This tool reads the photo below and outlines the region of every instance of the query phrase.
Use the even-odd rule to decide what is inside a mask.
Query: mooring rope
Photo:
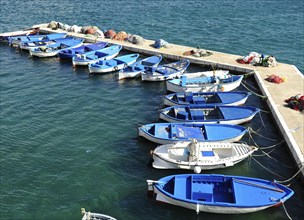
[[[250,138],[259,149],[263,150],[273,148],[283,143],[284,142],[286,141],[284,140],[283,140],[276,144],[266,147],[261,147],[257,145],[252,135],[251,136],[251,132],[255,134],[259,134],[255,132],[250,128],[247,130],[249,131],[248,134]],[[278,140],[271,139],[261,135],[258,135],[266,139],[273,141],[277,141]]]
[[[266,127],[264,123],[263,119],[261,115],[261,112],[259,112],[259,114],[263,127],[267,128]]]
[[[255,157],[250,156],[254,161],[266,170],[271,173],[281,178],[284,178],[278,174],[275,173],[270,170],[264,166],[254,158]]]
[[[268,140],[274,141],[278,141],[277,140],[270,138],[267,137],[260,134],[256,132],[250,127],[249,126],[248,131],[253,133]]]
[[[247,87],[244,83],[245,82],[241,82],[242,85],[249,91],[253,94],[261,98],[265,99],[268,97],[266,96],[261,95],[256,92],[255,92]]]
[[[269,152],[265,152],[264,149],[268,149],[273,148],[279,145],[285,141],[282,141],[278,143],[268,147],[262,148],[256,143],[252,136],[250,132],[249,131],[249,136],[250,138],[253,142],[256,147],[258,147],[258,148],[263,154],[258,155],[256,154],[255,154],[251,156],[258,157],[266,156],[268,157],[281,165],[285,166],[286,167],[291,169],[292,167],[289,166],[284,164],[276,159],[270,156],[270,154],[276,150],[276,148],[272,150]]]
[[[284,202],[282,202],[283,210],[284,208],[285,213],[290,220],[292,220],[292,219],[288,213],[285,207]]]
[[[244,78],[246,78],[254,74],[255,72],[256,71],[251,71],[251,72],[244,74],[243,73]]]
[[[289,182],[297,176],[304,168],[304,163],[302,163],[301,166],[301,168],[290,178],[286,180],[282,181],[280,181],[276,180],[276,182],[280,183],[284,183]]]

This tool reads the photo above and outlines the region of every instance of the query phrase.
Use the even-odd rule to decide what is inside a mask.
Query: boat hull
[[[208,143],[199,143],[199,151],[200,155],[204,155],[204,152],[210,154],[205,156],[199,156],[199,158],[195,161],[189,161],[188,151],[187,146],[190,144],[187,142],[180,142],[176,144],[171,144],[161,145],[156,148],[153,152],[153,160],[152,167],[159,169],[177,169],[194,170],[194,172],[198,173],[202,170],[209,170],[229,167],[234,165],[242,161],[252,154],[258,148],[241,143],[222,143],[218,142]]]
[[[189,84],[185,86],[182,86],[180,82],[176,82],[169,80],[166,81],[166,87],[167,91],[176,92],[218,92],[222,91],[228,92],[226,91],[231,91],[239,87],[243,78],[243,76],[240,76],[238,80],[232,82],[224,83],[212,83],[198,84],[192,83],[194,84]]]
[[[119,50],[118,52],[104,57],[92,60],[74,60],[73,58],[73,66],[89,66],[87,65],[95,63],[101,60],[109,60],[114,58],[119,54]]]
[[[141,77],[142,81],[153,81],[155,82],[160,81],[164,81],[176,78],[180,78],[180,77],[183,72],[183,71],[181,72],[177,72],[173,74],[171,74],[167,76],[163,75],[159,75],[145,74],[141,74]]]
[[[105,73],[118,71],[122,69],[126,66],[130,65],[136,61],[136,60],[130,62],[129,63],[121,64],[120,64],[113,67],[104,68],[100,68],[89,65],[89,72],[92,73]]]
[[[150,195],[154,194],[154,198],[158,201],[194,210],[198,213],[202,211],[207,212],[225,214],[239,214],[259,211],[274,206],[278,206],[293,196],[294,191],[289,188],[274,181],[242,176],[234,176],[215,174],[179,174],[163,177],[157,181],[151,180],[147,180],[149,196]]]
[[[182,92],[180,93],[174,93],[164,96],[163,101],[166,106],[184,105],[195,104],[204,104],[231,105],[244,105],[248,98],[250,94],[251,93],[245,92],[207,92],[191,93]],[[206,96],[207,97],[209,96],[212,101],[208,100],[208,102]]]
[[[200,142],[232,142],[239,141],[244,135],[247,131],[247,129],[241,126],[235,125],[203,124],[205,123],[156,123],[140,126],[138,129],[138,135],[152,142],[159,144],[170,144],[177,143],[181,141],[186,142],[191,142],[191,140],[195,138]]]
[[[28,51],[30,52],[30,56],[35,57],[45,58],[49,57],[53,57],[57,55],[61,50],[51,50],[49,51],[45,50],[47,51],[36,50],[35,49]],[[82,45],[82,41],[70,47],[68,48],[72,48],[77,47]]]
[[[255,212],[263,210],[271,207],[280,204],[280,203],[273,205],[258,207],[252,207],[248,208],[244,207],[225,207],[213,205],[197,204],[180,201],[169,197],[160,192],[156,187],[153,187],[154,194],[157,201],[170,204],[181,207],[196,211],[197,212],[205,212],[221,214],[243,214]]]
[[[232,106],[200,105],[187,105],[183,106],[173,106],[160,110],[159,114],[159,118],[165,121],[172,123],[183,123],[187,122],[194,123],[202,123],[223,124],[229,124],[233,125],[242,124],[251,121],[256,114],[260,111],[258,108],[246,106]]]

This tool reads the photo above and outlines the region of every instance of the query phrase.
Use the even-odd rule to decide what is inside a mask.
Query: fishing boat
[[[79,39],[73,38],[69,40],[61,43],[60,42],[58,43],[40,47],[29,50],[31,56],[40,57],[52,57],[57,55],[61,50],[66,49],[77,47],[83,44],[83,39]]]
[[[86,212],[84,208],[81,208],[81,212],[83,216],[82,215],[82,220],[117,220],[117,219],[108,215],[103,214],[99,213],[96,213]]]
[[[195,138],[190,142],[180,142],[169,144],[160,145],[152,151],[153,162],[152,165],[154,168],[161,169],[179,169],[194,170],[195,173],[199,173],[203,170],[207,170],[223,168],[233,166],[238,163],[242,161],[251,155],[255,151],[259,148],[242,143],[213,142],[198,142]]]
[[[182,75],[189,77],[187,78],[202,77],[210,77],[215,76],[220,77],[224,77],[229,74],[229,70],[215,70],[211,71],[203,71],[199,72],[185,73]]]
[[[126,67],[136,62],[136,61],[139,56],[139,54],[128,54],[126,55],[117,57],[112,59],[106,60],[100,60],[95,63],[92,63],[88,65],[90,74],[91,73],[106,73],[116,71],[118,71],[125,67]]]
[[[122,46],[120,45],[111,45],[111,46],[101,49],[95,51],[91,51],[83,54],[77,55],[72,58],[73,66],[86,66],[92,63],[95,63],[100,60],[109,60],[117,56],[120,51],[122,50]]]
[[[239,87],[244,76],[242,75],[227,75],[224,77],[213,76],[209,77],[192,77],[190,78],[185,75],[185,76],[181,75],[180,79],[174,79],[166,81],[166,87],[168,91],[175,92],[204,92],[231,91]]]
[[[244,105],[251,93],[247,92],[235,91],[237,92],[186,92],[172,93],[164,96],[164,105],[170,106],[179,105],[201,104],[223,105]]]
[[[261,110],[257,108],[249,106],[230,106],[208,105],[179,105],[177,106],[172,106],[162,109],[159,114],[160,119],[170,122],[188,122],[197,123],[197,122],[225,124],[241,124],[249,121]]]
[[[30,42],[21,43],[19,46],[19,49],[26,50],[32,50],[36,49],[40,47],[47,46],[51,45],[56,44],[64,43],[74,39],[73,37],[64,37],[66,38],[62,38],[51,40],[45,40]]]
[[[39,28],[35,28],[33,29],[31,28],[29,29],[18,31],[11,32],[0,34],[0,42],[3,43],[7,43],[9,42],[9,38],[13,37],[30,36],[37,35],[39,32]]]
[[[230,142],[239,141],[247,131],[245,127],[237,125],[221,124],[190,123],[152,123],[143,125],[138,128],[139,137],[143,137],[152,142],[159,144],[169,144],[176,143],[181,141],[185,142],[189,142],[193,139],[196,139],[200,142]]]
[[[106,42],[99,42],[95,43],[82,45],[78,47],[74,48],[61,50],[58,54],[58,57],[61,59],[71,59],[75,56],[79,54],[83,54],[87,52],[94,51],[105,48],[106,47],[108,43]]]
[[[239,214],[255,212],[271,207],[280,205],[290,198],[294,194],[293,190],[274,181],[270,181],[262,179],[242,176],[235,176],[215,174],[178,174],[164,177],[156,181],[152,180],[147,180],[149,194],[152,195],[154,194],[154,198],[158,201],[193,210],[197,212],[206,212],[226,214]]]
[[[190,64],[190,60],[182,60],[180,61],[179,61],[155,67],[145,67],[145,71],[141,73],[141,77],[142,81],[163,81],[175,78],[179,78],[183,72],[187,69]]]
[[[33,42],[45,40],[53,40],[61,38],[65,38],[67,35],[67,33],[51,33],[53,34],[40,35],[42,34],[33,35],[19,36],[13,37],[9,37],[9,41],[8,39],[9,45],[16,47],[19,46],[23,43],[29,42]]]
[[[139,76],[145,69],[145,67],[155,67],[161,62],[162,58],[162,56],[160,55],[155,55],[157,56],[153,56],[147,57],[136,62],[126,67],[119,71],[118,76],[118,80],[119,80],[127,78],[133,78]]]

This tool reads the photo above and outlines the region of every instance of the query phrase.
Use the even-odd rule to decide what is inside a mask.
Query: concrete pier
[[[135,52],[146,55],[151,55],[160,54],[165,58],[176,60],[187,59],[193,64],[198,64],[202,65],[215,66],[220,69],[226,69],[232,71],[247,73],[254,72],[254,76],[264,96],[267,97],[266,101],[277,125],[281,132],[298,167],[304,166],[304,114],[284,106],[284,100],[292,96],[299,94],[304,95],[304,75],[293,65],[280,63],[275,67],[265,67],[253,66],[245,64],[240,64],[235,61],[243,56],[223,53],[207,50],[212,52],[212,56],[202,57],[184,56],[183,53],[194,49],[194,48],[180,45],[170,44],[170,48],[156,49],[150,45],[154,45],[154,41],[145,39],[144,43],[141,45],[137,45],[123,41],[117,41],[109,39],[97,38],[91,35],[87,35],[70,32],[68,32],[69,35],[77,37],[84,38],[86,42],[94,42],[103,41],[115,44],[121,44],[124,50]],[[277,84],[266,81],[265,79],[272,74],[287,78],[287,81],[280,84]],[[47,28],[47,24],[34,25],[33,27],[39,27],[41,32],[64,32],[61,30],[54,30]],[[302,176],[304,179],[304,168],[302,171]]]

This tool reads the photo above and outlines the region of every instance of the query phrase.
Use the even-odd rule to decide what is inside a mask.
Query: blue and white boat
[[[35,48],[29,51],[31,56],[42,57],[52,57],[57,55],[61,50],[66,49],[77,47],[83,44],[83,39],[72,38],[67,41],[60,43],[62,42],[58,42],[58,43],[45,46],[40,46],[42,47]]]
[[[294,194],[293,190],[283,185],[279,184],[274,181],[270,181],[262,179],[240,176],[235,176],[215,174],[178,174],[164,177],[156,181],[152,180],[147,180],[148,188],[148,192],[153,195],[156,200],[162,202],[193,210],[197,212],[206,212],[228,214],[239,214],[255,212],[271,207],[280,205],[290,198]]]
[[[170,122],[182,122],[203,123],[201,122],[207,123],[230,124],[241,124],[252,120],[252,118],[261,110],[257,108],[249,106],[230,106],[208,105],[179,105],[177,106],[172,106],[162,109],[159,114],[160,119]]]
[[[10,37],[8,41],[9,41],[9,45],[14,46],[19,46],[23,43],[29,42],[33,42],[45,40],[53,40],[61,38],[65,38],[67,35],[67,33],[51,33],[53,34],[40,35],[42,34],[32,35],[22,36]]]
[[[89,72],[92,73],[105,73],[109,72],[118,71],[125,67],[126,67],[136,62],[136,61],[139,56],[139,54],[129,54],[121,56],[112,59],[106,60],[100,60],[95,63],[89,64]]]
[[[196,139],[200,142],[233,142],[238,141],[246,134],[247,130],[245,127],[237,125],[221,124],[190,123],[150,123],[152,124],[141,125],[138,129],[139,136],[143,137],[152,142],[159,144],[169,144],[176,143],[181,141],[186,142],[191,142],[192,139]]]
[[[174,79],[166,81],[166,87],[168,91],[175,92],[204,92],[231,91],[239,87],[244,76],[242,75],[229,75],[229,74],[222,77],[215,76],[215,77],[211,76],[207,77],[188,77],[183,75],[178,79]]]
[[[179,169],[192,170],[196,173],[199,173],[203,170],[207,170],[223,168],[233,166],[247,158],[254,152],[259,149],[256,147],[247,145],[246,143],[213,142],[198,142],[195,138],[190,142],[180,142],[169,144],[161,145],[157,147],[151,152],[153,161],[152,166],[157,169]]]
[[[190,60],[182,60],[173,63],[165,64],[160,66],[154,67],[145,67],[145,71],[141,73],[141,77],[142,81],[163,81],[175,78],[179,78],[186,70],[190,64]]]
[[[201,104],[223,105],[243,105],[251,94],[252,93],[246,92],[237,91],[235,92],[186,92],[172,93],[164,96],[164,105],[170,106],[179,105]]]
[[[69,41],[75,39],[72,37],[64,37],[66,38],[62,38],[51,40],[45,40],[30,42],[21,43],[19,46],[20,49],[25,50],[32,50],[36,49],[40,47],[49,46],[54,44],[58,44],[62,43],[69,42]]]
[[[85,53],[77,55],[72,58],[73,66],[77,66],[78,65],[82,66],[86,66],[92,63],[95,63],[99,61],[100,60],[108,60],[112,59],[117,56],[122,49],[122,46],[120,45],[113,45],[108,47],[94,51],[92,51]]]
[[[147,57],[138,61],[133,64],[126,67],[119,71],[118,76],[118,80],[124,79],[127,78],[133,78],[139,76],[145,69],[145,67],[156,67],[161,62],[162,58],[162,56],[160,55],[155,55],[157,56],[153,56]]]
[[[9,43],[9,39],[13,37],[29,36],[33,36],[39,34],[39,29],[33,28],[35,29],[30,28],[32,29],[28,29],[19,31],[10,32],[6,33],[1,33],[0,36],[0,42],[2,43],[6,42],[4,43]]]
[[[193,72],[188,72],[183,74],[183,75],[189,77],[187,78],[202,77],[213,77],[211,76],[216,77],[214,76],[220,77],[224,77],[229,74],[229,70],[211,70],[213,71],[209,71]]]
[[[106,42],[96,42],[98,43],[82,45],[78,47],[74,48],[61,50],[58,54],[58,57],[61,59],[71,59],[75,56],[79,54],[83,54],[92,51],[94,51],[105,48],[106,47],[108,43]]]

